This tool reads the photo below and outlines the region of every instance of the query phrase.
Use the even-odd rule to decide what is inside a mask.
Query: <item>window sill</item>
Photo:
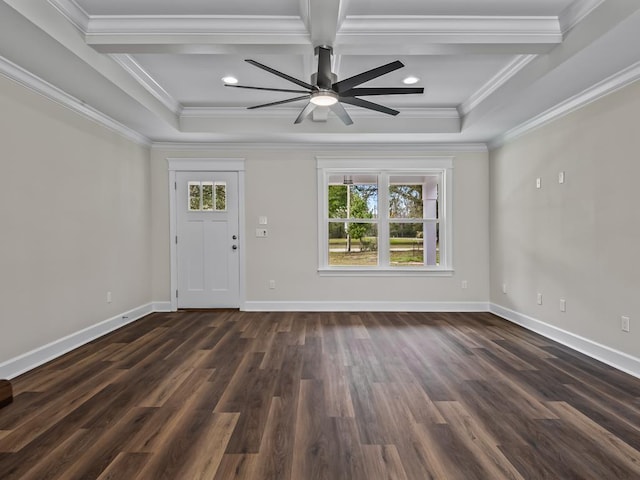
[[[370,268],[348,267],[326,267],[317,269],[320,276],[346,276],[369,277],[434,277],[451,277],[454,273],[454,269],[433,269],[403,268],[399,267],[395,268]]]

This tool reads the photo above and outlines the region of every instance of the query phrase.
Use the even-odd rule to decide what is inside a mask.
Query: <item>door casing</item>
[[[206,158],[167,158],[169,174],[169,183],[170,201],[169,206],[170,228],[170,288],[171,310],[176,311],[178,305],[176,291],[178,286],[177,247],[175,240],[177,235],[177,199],[175,186],[177,172],[191,172],[224,171],[237,172],[238,176],[239,258],[239,295],[240,301],[238,307],[243,310],[245,299],[245,193],[245,158]]]

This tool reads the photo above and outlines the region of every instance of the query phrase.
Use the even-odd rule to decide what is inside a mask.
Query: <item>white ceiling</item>
[[[196,0],[3,0],[0,4],[0,55],[154,142],[370,142],[415,143],[444,142],[487,143],[640,60],[640,3],[626,0],[406,0],[399,2],[373,0],[236,0],[232,2]],[[382,96],[368,99],[401,111],[397,118],[347,105],[355,124],[344,126],[331,112],[320,112],[298,125],[292,124],[305,102],[254,110],[245,107],[291,98],[297,94],[226,88],[221,77],[233,75],[245,85],[296,89],[295,85],[244,62],[250,58],[307,82],[317,67],[312,47],[323,43],[334,48],[333,70],[340,80],[398,59],[405,67],[361,86],[400,86],[407,75],[417,76],[424,95]]]

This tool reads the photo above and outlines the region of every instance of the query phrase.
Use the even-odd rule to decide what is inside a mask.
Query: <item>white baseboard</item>
[[[531,317],[514,311],[499,305],[486,302],[312,302],[249,301],[243,304],[242,311],[276,311],[327,312],[356,311],[419,312],[462,312],[489,311],[500,317],[553,340],[640,379],[640,359],[564,330]],[[153,312],[171,312],[171,302],[157,301],[135,308],[4,362],[0,364],[0,378],[11,379],[129,323],[133,322]]]
[[[133,322],[153,312],[155,304],[149,303],[120,314],[45,345],[13,358],[0,364],[0,379],[11,379],[34,368],[54,359],[99,337],[104,335],[125,325]]]
[[[490,306],[490,312],[505,319],[557,342],[622,371],[634,376],[640,379],[640,359],[585,338],[523,314],[514,311],[499,305],[491,303]]]
[[[329,301],[325,302],[309,301],[247,301],[240,307],[244,311],[284,311],[319,312],[370,311],[403,312],[464,312],[489,311],[489,302],[422,302],[360,301]]]
[[[156,302],[152,302],[152,311],[155,312],[169,312],[173,311],[172,309],[171,302],[169,301],[154,301]]]

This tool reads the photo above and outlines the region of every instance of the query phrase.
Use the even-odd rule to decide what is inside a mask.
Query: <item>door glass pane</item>
[[[213,182],[202,182],[202,211],[213,211]]]
[[[360,219],[364,219],[377,218],[378,189],[377,180],[377,175],[368,174],[340,175],[330,175],[328,190],[328,206],[329,218]]]
[[[424,266],[424,228],[422,223],[390,223],[389,227],[390,237],[389,251],[390,265],[406,267],[409,266]]]
[[[189,197],[188,199],[189,211],[201,211],[201,187],[200,182],[196,182],[190,181],[188,184],[188,193]]]
[[[329,265],[334,266],[377,266],[378,262],[377,245],[377,225],[373,223],[339,222],[329,222],[328,228],[329,234],[328,244],[329,252]]]
[[[222,211],[226,211],[226,182],[215,182],[215,210]]]

